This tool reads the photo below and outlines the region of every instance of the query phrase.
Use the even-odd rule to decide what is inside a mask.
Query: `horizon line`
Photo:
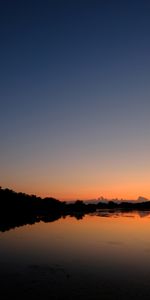
[[[132,199],[119,197],[115,197],[109,198],[102,196],[94,198],[87,198],[83,199],[79,197],[78,197],[74,199],[68,199],[56,197],[51,195],[47,196],[40,196],[35,193],[30,193],[19,191],[17,191],[12,188],[5,187],[5,188],[0,185],[0,189],[6,190],[7,189],[12,191],[16,193],[20,193],[25,194],[30,196],[34,196],[38,197],[42,199],[47,198],[54,198],[61,201],[72,202],[79,200],[84,202],[97,201],[95,202],[112,201],[144,201],[150,201],[147,197],[141,196],[136,197],[138,198]]]

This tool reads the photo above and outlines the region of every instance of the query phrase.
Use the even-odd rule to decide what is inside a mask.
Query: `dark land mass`
[[[150,211],[150,201],[140,203],[136,203],[124,202],[118,203],[111,201],[107,203],[100,202],[96,204],[85,204],[82,200],[78,200],[73,203],[67,203],[51,197],[43,198],[43,199],[34,195],[30,195],[23,193],[18,193],[12,190],[8,189],[4,189],[0,188],[0,231],[6,231],[10,229],[28,224],[33,224],[40,221],[47,222],[52,222],[62,217],[70,216],[75,217],[78,219],[82,219],[86,214],[92,213],[96,213],[100,216],[106,216],[110,214],[110,213],[119,212],[138,211],[140,214],[140,211]]]

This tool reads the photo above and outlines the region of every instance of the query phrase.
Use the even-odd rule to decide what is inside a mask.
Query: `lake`
[[[0,233],[0,283],[1,299],[8,299],[14,297],[18,299],[100,299],[150,299],[150,293],[149,281],[150,275],[150,212],[145,211],[141,212],[129,212],[127,213],[102,211],[95,214],[87,215],[80,219],[72,217],[61,218],[53,222],[47,223],[41,222],[16,228]]]

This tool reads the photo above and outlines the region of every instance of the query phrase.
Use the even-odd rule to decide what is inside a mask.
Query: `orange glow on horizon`
[[[79,199],[83,200],[96,199],[100,198],[101,196],[106,199],[114,199],[135,200],[140,196],[150,199],[150,192],[146,185],[137,186],[137,185],[133,186],[132,183],[125,187],[126,186],[117,185],[112,187],[106,188],[107,187],[101,188],[90,186],[85,187],[82,189],[73,188],[71,189],[68,185],[68,191],[65,187],[61,190],[60,188],[49,188],[45,186],[30,186],[28,187],[24,185],[25,186],[20,186],[20,188],[16,185],[7,186],[9,188],[14,190],[18,192],[23,192],[29,194],[34,194],[34,195],[42,197],[42,198],[47,197],[53,197],[63,201],[75,200]],[[6,188],[6,186],[1,187]]]

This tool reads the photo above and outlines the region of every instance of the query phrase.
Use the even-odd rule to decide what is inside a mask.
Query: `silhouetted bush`
[[[150,210],[150,201],[139,203],[121,202],[120,204],[113,201],[109,201],[108,203],[100,202],[97,204],[86,204],[81,200],[77,200],[76,202],[72,203],[61,202],[60,200],[51,197],[47,197],[43,199],[34,195],[30,195],[23,193],[18,193],[12,190],[8,189],[2,189],[0,186],[0,231],[4,231],[17,226],[21,226],[27,224],[33,224],[40,221],[49,222],[55,221],[63,216],[64,217],[68,215],[72,216],[78,219],[83,219],[84,215],[90,213],[102,210],[108,211],[108,212],[116,210],[124,211],[135,210]]]

